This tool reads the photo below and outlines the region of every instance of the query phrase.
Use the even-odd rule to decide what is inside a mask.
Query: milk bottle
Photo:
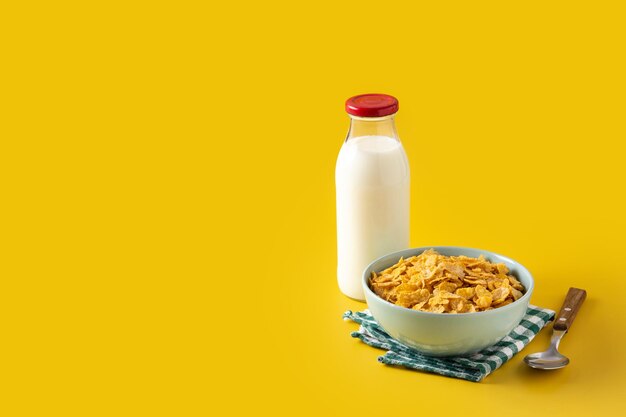
[[[337,159],[335,175],[336,185],[338,261],[338,281],[340,289],[346,296],[359,300],[365,300],[361,282],[364,270],[371,261],[388,253],[408,248],[409,236],[410,175],[408,161],[395,129],[394,116],[398,109],[398,102],[394,97],[381,94],[367,94],[349,98],[346,103],[346,109],[351,119],[350,129]]]

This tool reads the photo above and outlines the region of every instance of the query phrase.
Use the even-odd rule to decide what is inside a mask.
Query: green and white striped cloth
[[[354,313],[350,310],[343,314],[344,320],[351,320],[361,325],[359,330],[351,333],[351,336],[359,339],[370,346],[386,350],[386,353],[378,358],[379,362],[443,375],[478,382],[497,369],[525,347],[546,324],[553,319],[555,312],[551,310],[530,305],[524,317],[518,326],[499,342],[477,353],[464,357],[455,357],[437,358],[424,355],[402,344],[388,335],[377,323],[368,310]]]

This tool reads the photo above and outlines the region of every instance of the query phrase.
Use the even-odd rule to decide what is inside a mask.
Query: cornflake
[[[519,299],[525,292],[523,285],[509,273],[508,268],[502,263],[495,264],[488,262],[482,254],[477,258],[462,256],[443,256],[431,248],[419,255],[400,260],[394,265],[378,273],[372,272],[369,284],[374,293],[386,300],[400,306],[422,311],[453,314],[475,312],[490,310],[507,305]]]

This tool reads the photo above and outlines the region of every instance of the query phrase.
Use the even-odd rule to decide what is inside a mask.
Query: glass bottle
[[[397,134],[394,117],[398,109],[398,101],[394,97],[381,94],[367,94],[349,98],[346,103],[346,110],[351,118],[349,132],[337,159],[335,175],[336,188],[338,260],[337,274],[340,290],[349,297],[364,301],[363,282],[363,273],[368,264],[377,258],[392,252],[408,248],[409,242],[410,173],[407,157]]]

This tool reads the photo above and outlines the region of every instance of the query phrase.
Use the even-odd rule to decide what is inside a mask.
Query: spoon
[[[551,339],[551,345],[547,351],[527,355],[524,359],[527,365],[535,369],[550,370],[563,368],[569,363],[569,359],[563,355],[559,353],[557,349],[562,338],[568,331],[577,313],[586,297],[586,291],[581,289],[574,288],[570,288],[567,294],[562,307],[553,324],[553,333]]]

